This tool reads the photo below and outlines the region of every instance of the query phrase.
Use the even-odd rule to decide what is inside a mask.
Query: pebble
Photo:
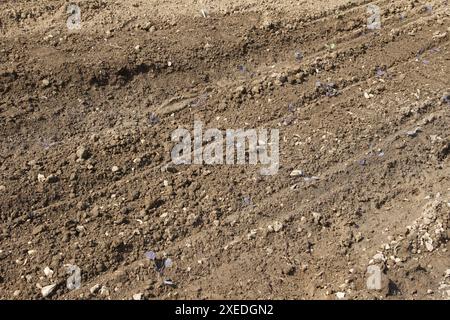
[[[345,292],[337,292],[336,295],[337,299],[338,299],[340,300],[345,298]]]
[[[89,289],[89,290],[91,294],[93,294],[97,293],[100,289],[101,285],[100,287],[100,284],[96,284]]]
[[[273,226],[273,230],[276,232],[278,232],[282,230],[283,226],[283,224],[281,222],[277,221],[275,221]]]
[[[13,294],[14,297],[16,297],[20,295],[21,291],[19,290],[15,290]]]
[[[240,86],[236,88],[235,92],[239,94],[240,95],[242,95],[246,93],[246,88],[244,86]]]
[[[44,231],[45,229],[45,225],[40,225],[32,229],[32,234],[33,236],[38,234]]]
[[[89,152],[88,151],[84,146],[80,146],[80,148],[79,146],[76,152],[77,157],[80,159],[86,160],[89,156]]]
[[[49,278],[51,278],[53,275],[54,271],[47,266],[44,269],[44,274]]]
[[[45,80],[42,80],[42,86],[44,87],[48,87],[50,83],[51,82],[47,79],[43,79]]]
[[[6,190],[6,187],[4,185],[0,185],[0,192],[2,192]]]
[[[41,293],[44,298],[48,296],[52,293],[56,286],[56,284],[52,284],[47,286],[46,286],[41,289]]]
[[[373,97],[375,95],[371,94],[367,93],[369,92],[364,92],[364,97],[367,99],[369,99]]]
[[[408,131],[406,133],[407,136],[414,137],[418,134],[417,133],[421,132],[421,128],[419,127],[415,128],[414,130]]]
[[[55,183],[59,180],[58,176],[57,176],[53,174],[50,175],[45,179],[47,183]]]
[[[118,166],[113,166],[111,169],[112,172],[116,172],[120,170]]]
[[[382,254],[384,253],[378,253],[374,255],[372,259],[375,263],[382,262],[386,261],[386,257]]]
[[[303,55],[302,52],[298,51],[296,52],[295,53],[295,59],[297,60],[301,60],[303,59]]]
[[[44,175],[42,174],[38,174],[37,178],[39,182],[43,183],[44,181],[45,183],[46,179]]]
[[[322,220],[322,216],[321,214],[316,212],[312,212],[313,219],[315,224],[320,224],[321,220]]]
[[[142,300],[142,299],[143,294],[142,293],[138,293],[133,295],[133,300]]]
[[[301,170],[293,170],[290,174],[290,176],[303,176],[304,174],[305,173]]]
[[[250,231],[251,232],[247,234],[247,239],[250,240],[256,238],[256,235],[257,231],[258,230],[254,229]]]
[[[105,296],[109,296],[110,293],[108,288],[104,286],[102,286],[100,290],[100,294]]]
[[[381,290],[382,288],[382,276],[380,267],[376,265],[369,265],[367,268],[367,272],[366,272],[369,276],[366,282],[366,286],[368,290]]]

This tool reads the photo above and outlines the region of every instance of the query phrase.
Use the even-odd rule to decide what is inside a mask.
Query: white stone
[[[96,284],[89,289],[91,294],[95,294],[100,288],[100,284]]]
[[[142,299],[143,294],[142,293],[138,293],[133,295],[133,300],[142,300]]]
[[[46,286],[41,289],[41,293],[44,298],[48,296],[52,293],[56,286],[56,284],[51,284]]]
[[[336,295],[337,299],[338,299],[340,300],[345,298],[345,292],[337,292]]]
[[[51,278],[53,275],[54,271],[47,266],[44,269],[44,274],[49,278]]]
[[[42,174],[38,174],[37,178],[39,182],[43,183],[44,181],[45,183],[46,179],[44,175]]]

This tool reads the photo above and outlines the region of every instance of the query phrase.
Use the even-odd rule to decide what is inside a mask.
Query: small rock
[[[277,221],[275,221],[273,226],[273,230],[276,232],[278,232],[282,230],[283,226],[283,224],[281,222]]]
[[[43,79],[45,80],[42,80],[42,86],[44,87],[48,87],[50,83],[51,82],[47,79]]]
[[[300,61],[301,60],[303,59],[303,53],[299,51],[295,52],[295,59]]]
[[[336,294],[336,298],[340,300],[344,299],[345,297],[345,292],[337,292]]]
[[[47,266],[44,269],[44,274],[49,278],[51,278],[53,275],[54,271]]]
[[[46,179],[44,175],[42,174],[38,174],[37,178],[39,182],[43,183],[44,181],[45,183]]]
[[[118,172],[120,170],[118,166],[113,166],[111,169],[112,172]]]
[[[322,215],[321,214],[316,212],[312,212],[313,219],[315,224],[320,224],[322,219]]]
[[[169,163],[161,167],[161,172],[177,173],[178,171],[176,167],[173,163]]]
[[[80,159],[81,159],[85,160],[89,158],[89,153],[87,149],[83,146],[79,146],[76,152],[77,157]]]
[[[420,127],[415,128],[414,130],[408,131],[406,133],[407,136],[414,137],[418,135],[416,134],[422,131]]]
[[[301,170],[293,170],[290,174],[290,176],[303,176],[304,174],[305,173]]]
[[[108,288],[104,286],[102,286],[100,290],[100,294],[105,296],[109,296],[110,293]]]
[[[58,182],[59,179],[58,176],[57,176],[53,174],[50,175],[46,178],[46,182],[49,183],[54,183]]]
[[[374,255],[373,258],[372,258],[375,263],[384,262],[386,261],[386,257],[382,254],[384,253],[378,253]]]
[[[285,264],[287,265],[284,265],[282,269],[282,273],[286,275],[292,275],[294,274],[296,269],[294,265],[290,264]]]
[[[46,286],[41,289],[41,293],[44,298],[48,296],[52,293],[56,286],[56,284],[52,284],[47,286]]]
[[[33,227],[32,234],[33,235],[35,235],[33,236],[37,235],[45,230],[45,225],[40,225],[38,226],[34,228]]]
[[[142,300],[142,299],[143,294],[142,293],[138,293],[133,295],[133,300]]]
[[[19,290],[15,290],[13,294],[14,297],[16,297],[20,295],[21,291]]]
[[[236,88],[235,92],[239,94],[240,95],[242,95],[246,93],[246,88],[244,86],[240,86]]]
[[[250,231],[251,232],[247,234],[247,238],[248,240],[255,239],[256,237],[257,230],[255,229],[254,229]]]
[[[94,294],[98,292],[101,286],[99,285],[101,284],[96,284],[89,289],[89,290],[91,294]]]
[[[203,17],[203,18],[207,18],[208,16],[208,12],[204,9],[202,9],[200,10]]]
[[[369,275],[366,282],[366,286],[368,290],[381,290],[382,288],[382,276],[381,269],[379,266],[375,265],[369,265],[367,269],[367,274]]]

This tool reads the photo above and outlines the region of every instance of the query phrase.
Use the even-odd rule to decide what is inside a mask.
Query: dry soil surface
[[[2,1],[0,10],[0,298],[5,299],[361,299],[450,299],[449,213],[450,209],[450,41],[450,8],[447,1],[279,0],[194,1],[190,0],[88,0],[75,2],[81,10],[81,29],[68,29],[67,0]],[[259,165],[171,165],[172,131],[180,127],[192,129],[195,120],[201,120],[208,129],[275,128],[280,132],[280,167],[277,175],[261,176]],[[370,30],[367,25],[369,3],[381,7],[381,29]],[[373,266],[381,269],[381,290],[369,290],[366,284]],[[82,275],[79,289],[66,286],[77,275],[67,273],[68,265],[77,265]],[[170,258],[173,265],[157,270],[164,258]],[[145,257],[148,250],[157,253],[156,262]]]

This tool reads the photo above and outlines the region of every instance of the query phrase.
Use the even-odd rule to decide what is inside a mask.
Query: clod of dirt
[[[78,159],[87,160],[89,158],[90,154],[88,150],[83,146],[80,146],[77,148],[76,155]]]

